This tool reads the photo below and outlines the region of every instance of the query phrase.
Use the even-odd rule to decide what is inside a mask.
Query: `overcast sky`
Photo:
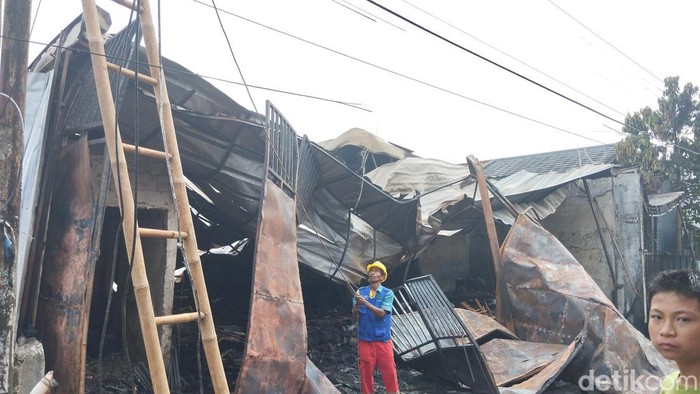
[[[356,126],[423,156],[457,163],[472,154],[481,160],[618,142],[625,114],[647,106],[656,107],[656,99],[662,95],[664,77],[679,76],[681,83],[700,85],[700,54],[697,49],[697,24],[700,1],[686,0],[571,1],[376,0],[383,6],[463,48],[448,43],[365,0],[277,0],[215,1],[230,43],[230,48],[210,0],[167,0],[161,5],[163,55],[203,76],[217,78],[209,80],[244,107],[264,113],[265,100],[269,100],[283,113],[298,133],[318,142],[335,137]],[[58,34],[63,27],[82,12],[80,0],[32,0],[35,20],[31,39],[44,44]],[[130,11],[109,1],[97,1],[112,14],[114,31],[124,27]],[[498,67],[505,67],[556,92],[606,115],[597,114]],[[290,93],[251,88],[252,103],[241,81],[248,84]],[[30,62],[42,46],[30,45]],[[352,106],[298,95],[356,104]]]

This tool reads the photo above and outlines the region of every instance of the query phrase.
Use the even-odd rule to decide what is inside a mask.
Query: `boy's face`
[[[671,292],[661,292],[654,295],[651,302],[648,328],[651,340],[656,349],[667,359],[675,361],[680,368],[700,365],[700,317],[700,302],[694,298],[690,298]]]

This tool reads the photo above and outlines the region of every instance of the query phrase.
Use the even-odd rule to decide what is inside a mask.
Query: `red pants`
[[[399,393],[399,387],[391,340],[387,342],[370,342],[359,340],[359,372],[361,384],[361,390],[363,394],[369,394],[374,393],[374,381],[373,377],[375,369],[378,367],[387,393]]]

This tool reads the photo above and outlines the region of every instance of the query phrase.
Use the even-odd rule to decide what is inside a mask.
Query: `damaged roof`
[[[352,129],[335,139],[318,143],[299,137],[299,191],[297,206],[299,262],[339,281],[336,272],[357,284],[365,275],[363,263],[371,259],[382,259],[390,268],[418,256],[432,238],[441,233],[468,231],[484,220],[473,176],[467,166],[417,157],[409,150],[383,140],[376,135],[360,129]],[[184,172],[190,183],[190,202],[199,220],[198,231],[208,231],[204,238],[216,244],[200,246],[206,248],[224,245],[256,234],[265,160],[266,116],[244,108],[204,79],[176,63],[164,58],[163,63],[168,84]],[[568,189],[562,187],[578,179],[603,173],[613,167],[614,145],[602,146],[493,160],[484,167],[486,175],[496,179],[492,184],[514,204],[519,212],[531,207],[541,219],[553,212],[567,196]],[[98,144],[102,135],[94,133],[100,123],[94,85],[89,76],[91,68],[87,52],[78,52],[72,56],[65,84],[67,90],[64,123],[57,128],[63,132],[90,132],[92,141]],[[121,97],[120,128],[125,142],[162,150],[155,98],[133,81],[111,81]],[[108,40],[107,55],[124,67],[147,73],[145,65],[127,59],[147,57],[143,54],[120,53],[119,40],[127,40],[133,32],[128,27]],[[510,225],[515,218],[497,199],[493,199],[495,218]],[[34,71],[43,71],[55,66],[53,50],[34,63]],[[78,39],[71,44],[78,47],[84,44]]]
[[[610,165],[614,163],[616,158],[615,148],[615,144],[605,144],[579,148],[512,157],[492,159],[484,163],[484,171],[487,177],[494,178],[503,178],[514,174],[520,171],[524,171],[539,174],[545,174],[550,172],[563,173],[589,165]]]

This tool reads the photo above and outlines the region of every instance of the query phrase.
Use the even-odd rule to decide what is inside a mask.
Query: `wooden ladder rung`
[[[162,72],[154,68],[160,61],[159,45],[153,24],[150,0],[111,0],[118,4],[131,9],[138,7],[138,12],[142,15],[141,22],[143,41],[151,71],[141,73],[138,68],[134,71],[107,62],[100,14],[94,0],[82,0],[87,41],[89,45],[105,138],[105,142],[110,159],[113,182],[122,186],[124,192],[117,195],[123,214],[123,234],[128,246],[126,252],[133,265],[131,272],[138,308],[139,320],[154,393],[169,393],[168,380],[157,325],[197,322],[201,328],[201,340],[211,378],[214,394],[230,393],[218,343],[210,302],[208,298],[197,245],[196,234],[189,207],[186,184],[180,181],[184,177],[166,79]],[[127,153],[136,152],[137,148],[123,143],[117,123],[116,110],[109,76],[129,78],[141,87],[154,86],[153,92],[159,123],[165,142],[162,152],[138,147],[137,153],[166,159],[172,189],[178,203],[168,209],[179,213],[178,231],[143,228],[139,226],[136,215],[138,204],[133,191],[127,165],[123,159]],[[197,312],[155,317],[141,238],[182,239],[183,255],[188,259],[194,297],[197,304]],[[157,288],[165,293],[172,290],[159,283]]]
[[[178,324],[195,321],[199,319],[204,318],[204,313],[200,312],[192,312],[186,313],[172,315],[160,316],[155,317],[155,321],[156,325],[169,325]]]
[[[129,9],[133,9],[135,7],[134,6],[133,2],[125,0],[111,0],[115,3],[123,6]],[[139,12],[141,13],[143,12],[143,8],[141,7],[139,7]]]
[[[139,81],[147,84],[153,86],[157,85],[159,81],[158,80],[147,75],[142,73],[137,74],[132,70],[128,68],[120,66],[114,63],[106,62],[107,68],[112,71],[119,72],[123,75],[131,79],[138,79]]]
[[[147,238],[157,238],[176,239],[180,238],[185,239],[189,236],[186,232],[180,232],[171,230],[167,230],[144,228],[139,228],[139,236]]]
[[[168,159],[172,158],[172,154],[161,151],[142,147],[139,147],[138,150],[139,155],[142,156],[154,158],[159,159]],[[132,154],[136,152],[136,146],[134,145],[122,143],[123,149],[125,153],[132,153]]]

